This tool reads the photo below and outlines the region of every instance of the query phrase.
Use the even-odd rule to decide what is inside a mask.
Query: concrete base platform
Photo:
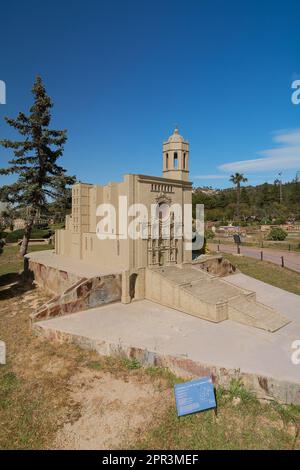
[[[64,256],[58,255],[52,250],[44,250],[46,251],[32,252],[26,255],[27,259],[34,263],[41,264],[50,268],[60,271],[66,272],[75,275],[79,278],[90,278],[98,276],[108,275],[112,274],[116,274],[116,270],[109,270],[101,268],[96,264],[90,264],[83,261]]]
[[[143,363],[152,364],[168,367],[179,375],[188,377],[211,374],[215,382],[227,387],[233,377],[240,377],[246,385],[259,396],[265,398],[274,398],[285,403],[300,404],[300,365],[293,365],[291,358],[294,351],[292,342],[300,338],[300,297],[265,284],[243,275],[237,274],[227,278],[231,283],[249,288],[257,292],[258,298],[264,292],[264,304],[275,306],[277,310],[292,320],[288,325],[272,333],[236,323],[230,320],[219,323],[211,323],[150,301],[137,301],[126,305],[117,303],[33,324],[35,333],[54,340],[73,342],[87,348],[93,349],[104,355],[120,353],[135,357]]]

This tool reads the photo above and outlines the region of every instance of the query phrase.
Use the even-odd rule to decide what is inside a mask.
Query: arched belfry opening
[[[174,169],[177,170],[178,168],[178,154],[176,151],[174,154]]]
[[[166,178],[188,181],[189,179],[189,143],[180,135],[177,126],[173,133],[169,138],[163,145],[163,176]]]

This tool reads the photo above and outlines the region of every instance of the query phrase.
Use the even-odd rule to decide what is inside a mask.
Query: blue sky
[[[56,1],[15,1],[1,4],[1,46],[0,79],[7,83],[7,103],[0,106],[0,138],[14,136],[2,117],[6,115],[13,117],[21,110],[27,111],[31,103],[30,90],[35,76],[40,73],[55,104],[53,111],[53,127],[68,129],[68,140],[61,163],[82,181],[99,184],[121,179],[123,173],[161,174],[162,143],[170,134],[177,122],[181,133],[190,143],[190,174],[195,186],[229,187],[228,176],[235,171],[244,172],[251,184],[273,181],[279,171],[283,171],[283,180],[291,179],[300,168],[300,107],[291,103],[291,83],[300,77],[300,0],[271,1],[163,0]],[[0,148],[1,167],[6,165],[8,153]],[[1,184],[11,181],[11,177],[0,177]]]

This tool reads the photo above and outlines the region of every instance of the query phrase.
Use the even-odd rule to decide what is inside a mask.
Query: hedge
[[[5,236],[4,237],[7,243],[14,243],[18,242],[18,240],[22,239],[24,235],[24,229],[19,229],[12,232],[4,232]],[[43,230],[34,228],[32,231],[31,235],[31,239],[49,238],[53,233],[54,232],[49,229],[47,229]]]

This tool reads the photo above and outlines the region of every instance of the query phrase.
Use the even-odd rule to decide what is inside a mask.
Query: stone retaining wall
[[[70,343],[75,344],[85,349],[93,350],[104,356],[120,355],[133,359],[137,359],[142,365],[151,366],[156,366],[170,369],[176,375],[183,378],[196,378],[200,376],[211,376],[215,385],[229,389],[232,379],[240,380],[246,388],[254,393],[258,398],[268,400],[275,400],[285,404],[292,404],[300,405],[300,384],[253,373],[242,372],[238,369],[225,368],[194,361],[184,356],[168,355],[155,351],[133,347],[120,343],[117,344],[106,341],[99,341],[89,338],[48,328],[41,326],[38,323],[33,326],[35,334],[44,338],[61,343]]]
[[[70,272],[60,270],[54,267],[48,266],[30,259],[31,258],[25,258],[24,263],[24,271],[27,278],[31,277],[34,283],[50,294],[61,294],[77,282],[81,281],[82,277]]]
[[[204,256],[199,259],[194,260],[193,263],[194,267],[197,267],[213,275],[220,277],[226,276],[230,274],[233,274],[238,272],[237,268],[233,265],[226,259],[221,256]]]
[[[121,300],[121,275],[108,275],[101,277],[96,277],[88,279],[82,279],[78,281],[63,293],[50,300],[30,316],[32,324],[34,322],[81,311],[81,310],[85,310]]]
[[[94,277],[87,279],[66,271],[59,270],[58,268],[47,266],[41,263],[25,258],[27,264],[25,267],[25,273],[27,278],[31,277],[33,282],[50,294],[56,294],[55,297],[41,307],[30,316],[31,323],[50,318],[80,311],[85,310],[121,300],[122,282],[122,278],[121,274],[112,274]]]

